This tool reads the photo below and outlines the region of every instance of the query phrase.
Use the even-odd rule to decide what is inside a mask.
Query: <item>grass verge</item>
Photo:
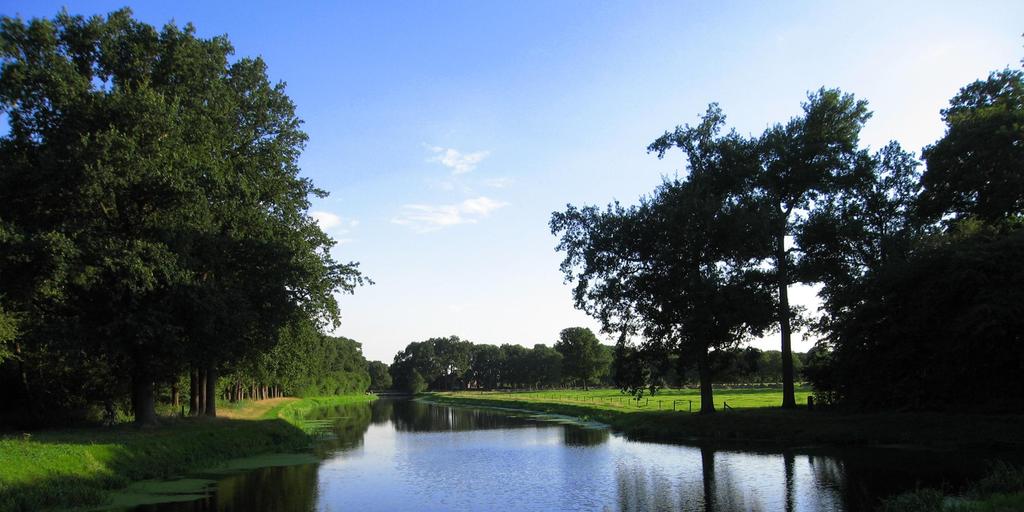
[[[288,401],[279,400],[267,407],[261,401],[245,405],[233,412],[246,419],[218,418],[165,418],[157,428],[138,428],[127,425],[105,428],[50,430],[0,438],[0,512],[33,511],[65,507],[97,505],[107,502],[112,490],[121,489],[136,481],[167,478],[224,464],[231,459],[269,453],[309,452],[312,440],[302,419],[304,413],[317,407],[373,400],[371,395],[312,398]],[[259,407],[258,414],[247,411],[246,407]]]
[[[732,408],[712,415],[690,414],[686,404],[677,403],[675,412],[665,403],[672,400],[690,400],[685,389],[675,393],[660,393],[642,406],[627,405],[615,399],[622,397],[617,390],[594,390],[586,392],[543,392],[497,393],[463,392],[431,393],[424,396],[427,401],[456,405],[522,409],[547,414],[561,414],[606,424],[634,439],[668,442],[750,442],[786,447],[794,447],[823,444],[840,446],[901,445],[942,449],[1002,450],[1024,450],[1024,430],[1020,429],[1024,415],[978,415],[935,413],[854,413],[824,410],[809,411],[804,407],[789,411],[773,406],[781,402],[781,391],[769,389],[749,390],[716,390],[716,404],[725,399]],[[662,400],[661,410],[655,406],[656,400]]]
[[[957,494],[933,489],[922,489],[898,495],[884,501],[880,509],[883,512],[995,512],[1024,510],[1024,468],[1015,467],[1005,463],[996,463],[987,476],[969,487],[965,492]]]

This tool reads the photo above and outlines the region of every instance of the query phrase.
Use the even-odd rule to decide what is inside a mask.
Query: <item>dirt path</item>
[[[218,411],[218,415],[226,418],[235,419],[260,419],[266,412],[275,407],[290,402],[299,400],[298,398],[288,397],[283,397],[252,402],[248,402],[245,406],[237,408],[231,407],[222,408]]]

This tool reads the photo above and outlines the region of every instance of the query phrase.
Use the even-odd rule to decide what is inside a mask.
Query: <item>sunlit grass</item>
[[[647,393],[638,401],[616,389],[568,390],[518,392],[502,392],[498,391],[482,392],[474,391],[437,393],[441,396],[459,397],[527,403],[570,404],[594,409],[624,412],[657,411],[700,412],[700,392],[696,389],[682,388],[684,389],[663,389],[652,395]],[[712,397],[717,409],[744,409],[778,407],[782,404],[782,392],[780,388],[739,388],[735,389],[716,389]],[[812,392],[810,388],[801,387],[795,391],[797,404],[805,404]]]

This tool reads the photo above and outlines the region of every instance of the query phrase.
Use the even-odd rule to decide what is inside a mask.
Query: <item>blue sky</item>
[[[943,134],[939,113],[959,87],[996,69],[1018,65],[1024,54],[1024,2],[941,3],[868,2],[730,2],[723,6],[692,2],[294,2],[175,2],[128,3],[139,19],[154,24],[193,22],[201,36],[228,34],[239,56],[263,56],[273,79],[285,81],[311,139],[301,161],[303,172],[331,194],[312,208],[325,229],[341,242],[335,252],[339,260],[356,260],[377,284],[342,299],[343,323],[337,333],[359,340],[368,358],[388,361],[409,342],[452,333],[479,343],[552,343],[563,327],[597,324],[573,308],[547,224],[551,212],[571,203],[603,204],[616,199],[629,204],[685,165],[677,154],[660,161],[645,152],[646,145],[668,128],[696,120],[710,101],[720,102],[732,127],[749,134],[797,114],[808,90],[836,86],[869,100],[874,114],[861,139],[874,148],[894,139],[916,152]],[[75,14],[102,14],[126,5],[122,1],[0,1],[0,13],[25,17],[52,16],[63,6]],[[794,290],[798,301],[813,306],[813,290]],[[775,348],[776,337],[754,343],[757,347]],[[796,343],[798,351],[810,347],[810,340]]]

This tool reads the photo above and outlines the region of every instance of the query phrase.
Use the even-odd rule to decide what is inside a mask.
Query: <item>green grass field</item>
[[[624,412],[663,411],[690,412],[700,412],[700,395],[698,389],[663,389],[652,395],[646,395],[638,401],[616,389],[594,389],[589,391],[572,390],[517,392],[480,392],[472,391],[445,393],[437,394],[443,396],[483,399],[525,404],[545,403],[584,406],[591,409]],[[742,409],[780,407],[782,400],[781,388],[736,388],[734,389],[716,389],[713,396],[716,409],[725,410],[727,406],[732,409]],[[798,404],[806,404],[807,398],[811,393],[810,388],[798,388],[796,392],[796,400]]]
[[[132,482],[179,476],[191,471],[219,467],[232,459],[270,453],[308,452],[312,442],[302,417],[306,411],[318,407],[373,400],[373,395],[348,396],[282,400],[246,403],[239,407],[224,408],[224,418],[165,418],[158,427],[141,429],[130,425],[91,428],[50,430],[0,437],[0,512],[41,510],[53,508],[102,504],[110,498],[110,491],[124,488]]]
[[[819,444],[841,446],[869,446],[894,445],[938,449],[993,450],[1024,450],[1024,431],[1020,428],[1024,415],[996,415],[885,411],[867,412],[822,409],[808,410],[805,404],[810,391],[802,388],[797,391],[797,410],[781,409],[781,388],[746,389],[715,389],[714,399],[717,414],[699,415],[699,392],[691,389],[664,390],[637,403],[615,389],[523,392],[480,392],[472,391],[427,393],[420,398],[430,402],[460,406],[517,409],[544,414],[563,415],[606,424],[636,439],[664,442],[756,443],[764,447],[799,447]]]

